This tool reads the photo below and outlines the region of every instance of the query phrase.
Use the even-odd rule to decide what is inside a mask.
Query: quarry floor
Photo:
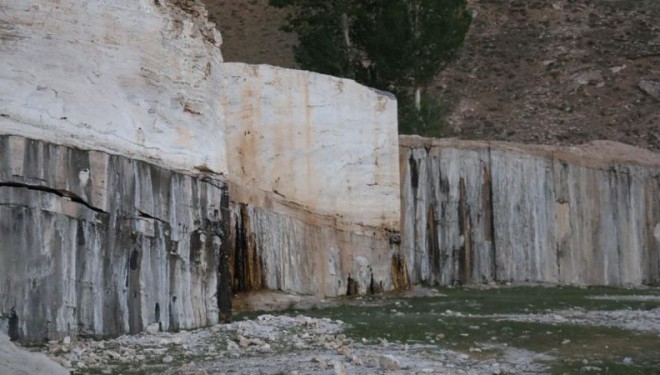
[[[264,310],[281,309],[237,314],[233,323],[198,330],[125,336],[105,341],[67,340],[32,349],[42,351],[75,373],[110,374],[306,374],[554,374],[592,373],[625,374],[654,374],[660,371],[660,288],[630,289],[533,286],[490,286],[475,288],[419,288],[404,294],[320,300],[272,293],[262,293],[244,297],[238,301]]]

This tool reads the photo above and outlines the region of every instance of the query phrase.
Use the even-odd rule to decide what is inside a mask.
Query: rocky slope
[[[461,56],[443,72],[432,87],[450,105],[445,135],[473,139],[503,140],[517,142],[544,144],[578,144],[598,139],[613,140],[660,151],[660,26],[660,2],[653,0],[580,0],[576,1],[470,0],[468,5],[474,12],[474,21]],[[267,7],[268,0],[235,1],[221,0],[204,0],[209,10],[209,17],[219,25],[225,40],[225,58],[229,61],[242,61],[288,66],[294,66],[291,49],[295,38],[278,30],[285,17],[285,13]]]

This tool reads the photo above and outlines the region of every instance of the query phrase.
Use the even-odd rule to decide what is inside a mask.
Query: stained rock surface
[[[96,151],[84,151],[15,136],[0,136],[0,260],[0,328],[15,339],[33,341],[80,335],[94,336],[141,332],[149,324],[156,323],[164,330],[212,324],[218,322],[217,289],[218,256],[223,238],[221,205],[226,188],[223,181],[180,174],[144,162]]]
[[[362,286],[371,282],[371,268],[379,281],[391,285],[389,264],[396,251],[389,243],[389,234],[399,230],[398,142],[395,99],[389,94],[376,91],[347,80],[314,73],[271,67],[222,62],[220,35],[207,20],[202,2],[190,0],[136,1],[117,0],[85,5],[69,0],[56,3],[12,1],[3,6],[0,50],[5,57],[0,64],[0,131],[52,143],[126,156],[185,173],[210,173],[222,176],[232,183],[231,195],[234,206],[247,205],[246,213],[259,212],[243,230],[260,245],[258,255],[264,280],[259,285],[298,293],[341,294],[347,289],[340,282],[359,273]],[[295,253],[306,259],[302,278],[288,272],[298,267],[293,260],[290,267],[278,260]],[[272,241],[273,233],[259,229],[268,223],[258,221],[267,216],[278,227],[290,230],[285,237]],[[340,256],[318,256],[329,248]],[[317,233],[322,226],[332,233],[320,237]],[[375,264],[386,258],[388,267],[380,267]],[[296,228],[292,230],[289,215],[295,218]]]
[[[658,283],[660,278],[660,157],[655,153],[614,142],[595,142],[581,147],[567,148],[519,145],[508,143],[426,139],[412,136],[401,138],[402,204],[402,249],[409,261],[409,271],[412,282],[435,282],[445,285],[454,283],[515,282],[529,281],[589,285],[637,285]]]
[[[397,287],[391,260],[398,255],[398,247],[390,241],[391,235],[399,231],[400,207],[396,102],[391,95],[362,86],[352,81],[324,75],[267,66],[254,66],[237,63],[224,63],[225,86],[223,96],[230,188],[232,208],[234,291],[244,291],[265,288],[295,293],[333,296],[348,293],[348,278],[357,280],[360,293],[369,292],[372,283],[379,288],[389,290]]]

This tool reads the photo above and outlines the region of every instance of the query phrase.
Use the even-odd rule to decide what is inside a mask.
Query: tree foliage
[[[438,113],[441,104],[423,91],[455,56],[457,50],[462,44],[471,21],[471,15],[466,8],[466,0],[270,0],[271,5],[277,7],[290,7],[291,13],[283,30],[297,33],[299,40],[294,57],[303,69],[354,79],[361,83],[380,89],[394,92],[399,100],[401,130],[408,132],[426,133],[430,125],[437,126],[437,120],[427,117]],[[422,108],[422,105],[429,105],[436,108]]]

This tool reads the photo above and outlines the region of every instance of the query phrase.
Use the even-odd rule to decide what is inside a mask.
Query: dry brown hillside
[[[597,139],[615,140],[660,151],[660,0],[470,0],[475,17],[465,45],[458,60],[439,76],[434,88],[452,107],[445,135],[479,139],[492,139],[545,144],[575,144]],[[285,12],[267,7],[267,0],[205,0],[211,17],[224,36],[223,55],[227,61],[239,61],[296,67],[291,52],[296,38],[277,29],[284,22]]]

